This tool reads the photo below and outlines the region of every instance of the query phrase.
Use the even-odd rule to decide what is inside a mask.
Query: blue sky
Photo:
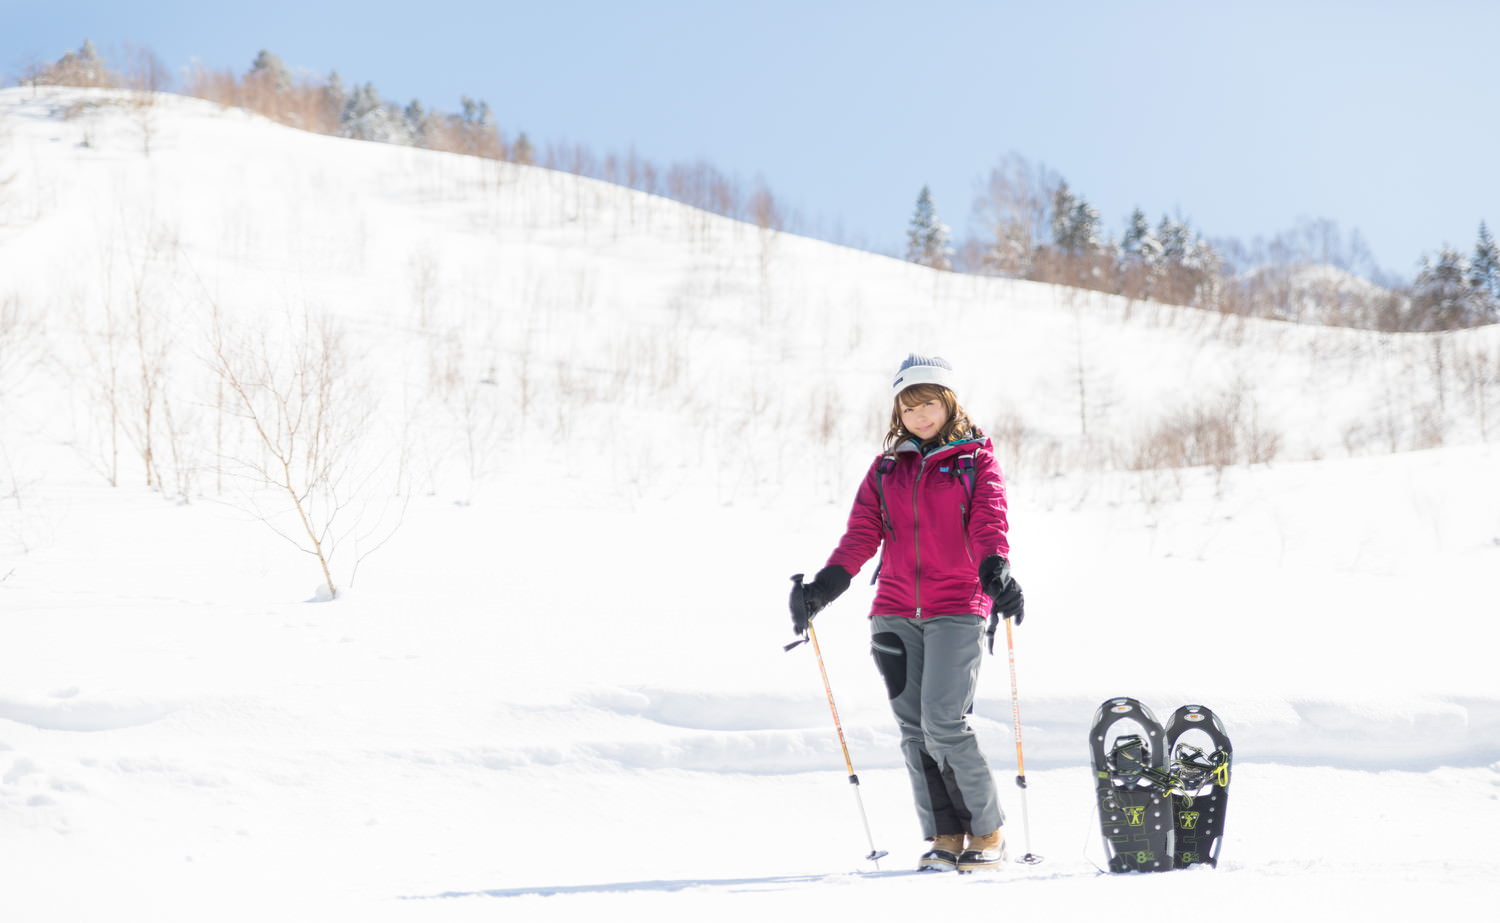
[[[261,2],[220,6],[179,1],[55,0],[46,3],[0,1],[0,72],[13,84],[29,63],[52,60],[89,37],[107,56],[130,43],[152,49],[174,72],[194,61],[243,71],[263,47],[291,66],[373,84],[387,98],[456,112],[462,95],[487,100],[507,134],[525,131],[534,142],[583,143],[599,153],[631,149],[661,165],[702,159],[748,183],[758,178],[819,232],[879,251],[898,251],[920,187],[930,185],[941,217],[961,236],[969,232],[977,185],[1009,151],[1049,167],[1101,210],[1107,230],[1118,234],[1132,208],[1180,215],[1209,237],[1266,238],[1307,218],[1326,218],[1361,234],[1381,268],[1409,278],[1421,256],[1447,244],[1469,252],[1481,219],[1500,228],[1500,4],[1485,0],[1409,2],[1082,2],[705,2],[538,0],[527,2]]]

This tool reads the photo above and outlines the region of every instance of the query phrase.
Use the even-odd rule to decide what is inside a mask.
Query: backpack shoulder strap
[[[876,471],[876,487],[880,506],[883,528],[888,532],[894,532],[894,528],[890,518],[886,499],[884,482],[886,475],[893,471],[896,465],[896,458],[894,452],[888,452],[883,455],[877,464]],[[870,583],[873,587],[877,583],[883,564],[883,555],[881,560],[877,565],[872,575]]]
[[[893,531],[893,525],[891,521],[887,504],[885,490],[885,477],[896,467],[896,458],[893,452],[883,454],[877,465],[877,492],[879,500],[883,525],[887,531]]]
[[[974,452],[959,456],[954,462],[954,472],[963,482],[966,494],[966,501],[963,513],[963,522],[967,528],[973,501],[977,474]]]

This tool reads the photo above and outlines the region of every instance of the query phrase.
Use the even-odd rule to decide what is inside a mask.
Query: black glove
[[[1011,575],[1008,561],[1001,555],[990,555],[980,564],[979,575],[983,588],[992,600],[991,616],[998,614],[1007,619],[1013,619],[1018,626],[1024,620],[1024,596],[1020,586]]]
[[[790,609],[795,633],[801,635],[806,633],[808,624],[813,617],[847,589],[852,579],[848,572],[835,564],[821,569],[811,582],[794,584],[790,599]]]

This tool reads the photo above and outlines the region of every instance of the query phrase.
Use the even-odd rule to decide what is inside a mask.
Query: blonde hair
[[[894,400],[889,428],[885,438],[884,449],[887,453],[906,440],[919,438],[906,429],[902,417],[903,407],[914,407],[929,400],[938,399],[942,401],[948,413],[948,420],[935,436],[923,445],[942,445],[959,439],[976,438],[983,434],[971,421],[951,389],[938,384],[917,384],[902,390]]]

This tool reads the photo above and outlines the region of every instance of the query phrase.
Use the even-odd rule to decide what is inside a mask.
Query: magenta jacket
[[[978,564],[993,553],[1009,558],[1007,507],[1004,480],[988,438],[949,443],[923,458],[913,439],[896,448],[892,456],[879,456],[871,466],[858,491],[845,533],[828,561],[854,575],[879,551],[882,555],[878,573],[879,586],[869,614],[924,618],[945,615],[971,614],[987,618],[991,604],[978,579]],[[966,484],[966,460],[972,460],[973,495]]]

